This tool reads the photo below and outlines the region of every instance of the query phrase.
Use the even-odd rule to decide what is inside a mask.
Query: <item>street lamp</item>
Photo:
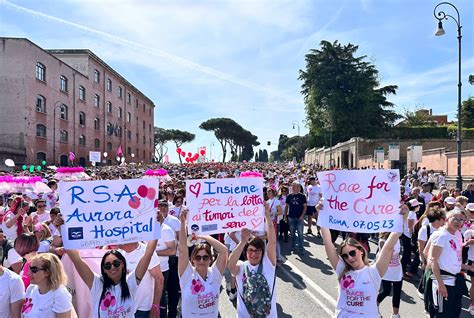
[[[57,101],[54,105],[53,114],[53,164],[56,165],[56,125],[56,109],[57,109],[62,107],[62,103],[61,101]]]
[[[456,187],[462,190],[462,186],[461,157],[462,136],[461,117],[461,89],[462,85],[461,78],[461,41],[462,37],[461,32],[461,28],[462,28],[458,9],[452,4],[448,2],[442,2],[435,6],[433,13],[435,17],[438,21],[438,28],[435,34],[437,36],[441,36],[445,34],[442,23],[442,20],[446,20],[450,18],[456,23],[457,27],[458,37],[457,35],[458,43],[458,108],[457,137],[456,141],[457,145],[457,172]],[[449,14],[447,14],[443,11],[437,11],[438,7],[442,5],[447,5],[452,7],[456,11],[457,18]]]
[[[294,130],[295,128],[296,127],[297,127],[298,135],[299,137],[300,135],[300,127],[299,122],[295,120],[295,121],[292,122],[293,128]]]

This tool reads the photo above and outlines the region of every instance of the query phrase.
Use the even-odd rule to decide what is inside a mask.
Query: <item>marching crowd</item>
[[[57,193],[57,183],[48,172],[38,172],[52,190],[48,195],[13,193],[0,195],[0,317],[77,317],[70,292],[66,287],[68,278],[61,259],[69,258],[80,277],[90,291],[91,317],[219,317],[219,301],[223,279],[229,299],[236,302],[237,317],[277,317],[276,300],[276,268],[285,261],[279,245],[288,244],[294,254],[305,255],[304,228],[306,222],[307,234],[321,237],[330,263],[339,280],[339,294],[335,313],[337,317],[379,317],[378,306],[388,296],[392,295],[392,317],[400,317],[400,298],[404,280],[411,281],[420,276],[418,291],[425,304],[425,314],[429,317],[460,317],[463,294],[471,298],[470,312],[474,316],[474,288],[467,289],[466,278],[474,276],[474,226],[471,230],[471,215],[474,211],[474,179],[464,189],[446,188],[445,175],[422,169],[410,170],[400,183],[401,214],[404,220],[403,233],[381,233],[372,236],[361,233],[345,233],[316,226],[318,215],[325,212],[324,201],[315,173],[322,167],[266,163],[205,163],[201,164],[167,165],[168,179],[160,183],[157,222],[161,223],[161,236],[159,240],[100,247],[104,250],[99,272],[94,272],[78,250],[64,250],[60,231],[65,219],[61,214],[61,201]],[[247,170],[259,171],[265,179],[265,232],[253,232],[247,229],[221,235],[196,237],[188,236],[185,179],[232,178]],[[93,167],[86,171],[95,180],[142,178],[147,167],[136,165]],[[370,242],[379,242],[375,260],[369,261]]]

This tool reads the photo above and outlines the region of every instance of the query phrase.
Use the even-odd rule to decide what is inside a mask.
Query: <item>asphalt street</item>
[[[305,234],[305,239],[306,254],[302,257],[290,253],[290,243],[281,242],[282,248],[282,253],[287,259],[285,263],[277,268],[277,275],[275,291],[277,296],[278,317],[333,317],[335,310],[338,284],[336,276],[326,257],[322,240],[314,235]],[[417,294],[416,287],[419,279],[415,279],[411,282],[404,281],[402,289],[402,298],[400,306],[400,317],[423,317],[423,302]],[[224,288],[221,294],[220,301],[220,309],[221,317],[236,317],[235,305],[228,298]],[[391,297],[387,297],[380,306],[380,311],[383,317],[391,317]],[[463,318],[471,317],[467,309],[469,305],[469,299],[465,297],[463,301],[463,310],[461,316]],[[376,245],[371,242],[371,259],[375,258]],[[336,243],[342,242],[340,237]]]

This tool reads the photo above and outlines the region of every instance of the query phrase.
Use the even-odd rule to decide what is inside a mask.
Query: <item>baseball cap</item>
[[[444,201],[445,204],[454,205],[456,203],[456,199],[453,197],[446,197]]]
[[[411,207],[416,207],[420,205],[420,202],[416,199],[412,199],[407,203],[409,203]]]
[[[474,212],[474,203],[468,203],[466,207],[466,211],[467,210],[471,212]]]

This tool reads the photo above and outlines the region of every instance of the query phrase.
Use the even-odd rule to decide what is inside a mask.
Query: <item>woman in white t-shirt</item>
[[[26,213],[28,210],[28,203],[24,201],[21,197],[16,197],[12,202],[11,207],[5,214],[1,223],[2,229],[6,237],[10,240],[14,240],[24,232],[23,225],[23,220],[27,217]]]
[[[400,260],[400,243],[398,239],[393,250],[388,268],[385,274],[382,278],[381,289],[377,297],[377,304],[379,305],[385,298],[391,294],[393,288],[392,303],[392,318],[400,318],[399,311],[401,294],[403,279],[403,274],[401,265]],[[379,238],[379,252],[377,255],[376,259],[380,258],[381,253],[380,252],[384,245],[390,234],[391,233],[386,232],[384,233],[380,233]]]
[[[32,258],[29,269],[30,285],[27,289],[24,303],[21,310],[23,318],[68,318],[73,317],[74,310],[72,304],[72,297],[66,287],[67,279],[62,263],[56,255],[49,253],[43,253]]]
[[[414,226],[417,221],[417,213],[420,208],[420,202],[416,199],[410,199],[407,204],[409,210],[408,214],[404,216],[403,235],[401,236],[401,240],[403,248],[402,261],[402,268],[404,273],[406,273],[407,277],[410,278],[414,275],[412,273],[408,273],[408,267],[411,263],[412,247],[411,237],[414,231]]]
[[[276,302],[275,280],[276,259],[276,236],[272,220],[270,214],[270,207],[265,203],[265,219],[267,234],[267,244],[260,238],[252,235],[252,231],[244,228],[241,232],[241,240],[229,257],[228,267],[232,275],[236,277],[237,291],[237,317],[242,318],[250,318],[249,306],[251,311],[256,310],[268,317],[274,318],[278,317]],[[258,275],[259,272],[266,281],[269,293],[269,302],[263,304],[259,309],[255,304],[251,305],[243,299],[246,295],[251,297],[252,293],[246,293],[248,284],[248,275]],[[239,260],[240,256],[245,249],[247,260],[243,262]],[[265,289],[261,284],[258,289]]]
[[[111,317],[134,318],[134,298],[139,285],[147,270],[153,254],[156,248],[157,240],[153,240],[148,242],[145,252],[137,265],[136,269],[127,275],[126,260],[122,254],[116,250],[111,250],[105,253],[101,262],[101,275],[94,273],[81,257],[77,250],[66,250],[78,273],[91,292],[91,298],[93,318],[104,318]]]
[[[4,267],[0,264],[0,317],[5,318],[11,318],[20,317],[21,311],[22,306],[25,293],[24,290],[24,285],[20,276]]]
[[[179,219],[180,218],[180,214],[182,210],[186,209],[186,206],[183,205],[184,201],[184,200],[183,196],[179,195],[176,195],[173,200],[173,206],[169,208],[169,214]]]
[[[279,223],[283,218],[283,211],[279,200],[276,196],[276,193],[274,189],[270,188],[267,191],[268,198],[267,203],[270,209],[271,220],[272,220],[275,230],[275,236],[277,232],[277,226]],[[282,262],[282,259],[280,251],[280,244],[278,240],[276,242],[276,246],[277,262]]]
[[[385,274],[390,264],[394,248],[401,234],[397,232],[392,232],[389,236],[381,250],[380,255],[374,264],[369,265],[367,252],[361,244],[356,240],[352,238],[348,238],[341,243],[338,252],[331,240],[331,234],[328,228],[322,228],[321,230],[326,252],[331,265],[335,270],[338,276],[339,284],[338,300],[336,307],[336,317],[341,318],[347,318],[362,315],[369,317],[378,317],[377,298],[377,291],[380,286],[382,278]],[[402,211],[404,214],[408,210],[406,206],[403,206]],[[320,214],[325,212],[320,204]]]
[[[462,301],[465,285],[464,276],[460,270],[472,270],[471,266],[462,263],[462,235],[460,231],[466,220],[465,212],[461,210],[455,209],[448,212],[446,216],[447,224],[430,236],[430,247],[428,255],[428,264],[432,270],[432,296],[427,300],[429,304],[429,311],[432,316],[441,317],[460,317],[462,306]]]
[[[219,301],[220,289],[224,272],[227,262],[227,250],[226,246],[210,236],[195,236],[195,239],[200,239],[204,240],[209,244],[201,243],[194,247],[190,260],[187,242],[187,210],[182,210],[180,215],[181,223],[181,228],[179,234],[179,247],[178,270],[182,301],[182,317],[196,317],[217,318],[219,314]],[[212,265],[212,256],[211,245],[218,252],[216,262]]]

